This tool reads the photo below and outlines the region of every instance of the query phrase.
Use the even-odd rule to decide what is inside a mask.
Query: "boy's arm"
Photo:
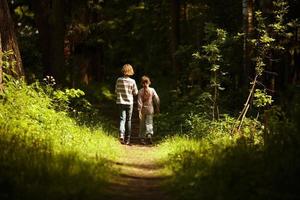
[[[118,85],[118,80],[117,78],[115,85],[115,94],[117,94],[118,90],[117,91]]]

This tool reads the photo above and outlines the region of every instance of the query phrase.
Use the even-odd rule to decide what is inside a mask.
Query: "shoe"
[[[125,144],[125,142],[124,138],[120,138],[119,140],[121,144]]]
[[[126,145],[131,145],[130,140],[129,138],[126,142]]]
[[[144,139],[141,139],[141,143],[142,145],[146,145],[146,144]]]
[[[149,144],[153,144],[152,139],[152,138],[151,134],[148,134],[147,136],[148,142]]]

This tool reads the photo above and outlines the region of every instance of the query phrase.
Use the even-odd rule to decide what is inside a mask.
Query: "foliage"
[[[209,118],[210,106],[211,101],[210,100],[210,93],[204,93],[198,94],[199,91],[191,91],[192,95],[184,95],[180,97],[174,96],[168,106],[165,106],[165,111],[156,117],[155,121],[157,129],[157,133],[161,136],[164,136],[178,134],[183,134],[191,130],[191,126],[187,121],[190,117],[198,113],[202,113],[202,117]]]
[[[55,110],[59,111],[64,112],[69,116],[76,120],[76,123],[86,126],[93,129],[97,129],[98,128],[103,129],[111,134],[116,135],[115,130],[113,126],[111,121],[104,117],[102,111],[94,105],[88,100],[84,91],[80,89],[69,88],[61,89],[56,88],[56,84],[55,79],[51,76],[47,76],[43,79],[43,83],[37,82],[33,82],[32,87],[36,90],[46,94],[51,99],[51,105]],[[101,89],[101,93],[99,98],[105,98],[110,99],[112,95],[106,87],[102,85]],[[89,95],[89,99],[96,101],[103,101],[103,99],[97,100],[92,99],[92,95]],[[93,90],[93,95],[97,95],[96,89]]]
[[[15,70],[14,72],[15,67],[14,66],[16,65],[16,61],[15,60],[11,60],[10,57],[14,55],[14,52],[11,50],[7,51],[4,51],[2,55],[2,58],[1,57],[0,59],[2,59],[2,65],[1,67],[3,68],[3,77],[4,81],[6,81],[10,79],[11,79],[12,76],[15,75]]]
[[[261,84],[264,88],[263,92],[256,89],[257,86],[263,76],[265,71],[272,68],[273,63],[275,59],[279,59],[275,56],[282,56],[286,45],[285,40],[293,34],[288,30],[288,26],[293,22],[288,22],[284,21],[288,10],[287,2],[284,0],[277,0],[272,2],[274,7],[272,11],[273,16],[271,22],[268,22],[266,18],[263,13],[259,10],[255,12],[255,18],[257,23],[256,28],[256,37],[250,40],[254,48],[255,54],[253,59],[255,63],[255,73],[253,81],[250,82],[251,86],[246,102],[237,120],[239,123],[237,131],[239,131],[242,125],[244,119],[252,103],[253,95],[256,99],[254,102],[258,108],[272,103],[272,96],[265,94],[266,92],[265,85]]]
[[[213,97],[211,98],[212,104],[212,116],[213,120],[218,119],[219,117],[218,98],[219,94],[219,90],[224,90],[224,89],[221,85],[220,80],[219,80],[222,73],[220,67],[222,63],[222,56],[220,50],[221,46],[223,45],[226,40],[226,36],[227,34],[225,30],[216,28],[211,24],[207,24],[205,28],[208,42],[211,42],[206,45],[202,46],[203,50],[201,53],[197,52],[192,55],[197,59],[204,59],[208,61],[209,67],[209,68],[212,73],[210,80],[211,83],[210,87],[212,88],[211,96]]]
[[[119,155],[118,144],[116,140],[109,136],[99,127],[93,130],[83,126],[78,126],[75,120],[69,117],[65,111],[56,111],[55,101],[37,84],[27,85],[21,81],[11,81],[5,82],[5,90],[0,96],[0,189],[0,195],[1,199],[64,199],[68,198],[89,199],[99,198],[102,194],[102,188],[112,172],[109,161]]]
[[[194,138],[201,139],[210,138],[214,139],[216,136],[221,135],[219,136],[231,135],[232,126],[234,125],[235,119],[227,115],[222,115],[219,121],[214,121],[208,120],[205,116],[201,116],[201,114],[194,114],[196,115],[191,115],[186,119],[186,123],[188,124],[190,128],[188,133],[186,133],[189,137]],[[244,139],[251,143],[259,144],[263,142],[263,128],[260,122],[256,120],[246,119],[244,127],[241,129],[241,133]]]
[[[84,95],[84,92],[82,90],[78,89],[73,89],[74,88],[70,89],[66,89],[63,91],[60,90],[56,91],[53,92],[53,99],[57,105],[58,104],[60,106],[59,110],[66,110],[68,107],[69,102],[70,104],[71,99],[78,98]],[[87,107],[89,105],[88,103]]]
[[[267,95],[265,90],[256,89],[254,94],[254,98],[253,103],[256,107],[263,107],[267,105],[269,105],[273,102],[272,97],[273,96]]]
[[[167,183],[172,193],[179,199],[266,199],[270,198],[275,199],[296,199],[300,197],[300,193],[297,187],[300,163],[299,156],[300,150],[296,147],[300,144],[299,131],[295,126],[296,121],[290,122],[275,117],[279,112],[275,112],[274,118],[279,120],[272,121],[276,126],[270,125],[267,130],[269,130],[266,135],[266,129],[261,129],[259,126],[255,128],[250,125],[243,135],[230,135],[230,127],[226,128],[226,121],[221,122],[213,128],[210,124],[206,124],[202,120],[202,127],[210,128],[210,133],[203,136],[199,139],[182,136],[167,138],[164,142],[160,144],[158,152],[162,162],[171,170],[174,175],[171,181]],[[223,129],[218,129],[218,127],[223,127]]]

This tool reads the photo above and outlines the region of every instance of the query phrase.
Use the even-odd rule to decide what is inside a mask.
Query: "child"
[[[154,88],[150,88],[149,86],[151,83],[149,77],[145,76],[144,75],[141,79],[141,83],[143,88],[139,90],[138,95],[138,107],[140,123],[140,131],[141,143],[145,145],[145,135],[148,140],[150,144],[152,144],[153,126],[153,122],[154,106],[156,106],[156,111],[159,112],[159,98]]]
[[[116,102],[119,106],[120,112],[120,124],[119,128],[120,138],[121,145],[125,143],[125,139],[126,125],[127,127],[127,140],[125,144],[130,145],[131,127],[131,120],[133,108],[133,95],[137,95],[138,91],[136,83],[134,79],[130,78],[134,73],[132,66],[129,64],[125,64],[122,68],[121,73],[122,71],[123,77],[119,77],[116,82],[115,88],[115,92],[117,96],[117,98]]]

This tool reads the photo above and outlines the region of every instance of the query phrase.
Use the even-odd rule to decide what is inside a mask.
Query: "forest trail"
[[[162,183],[168,179],[167,173],[163,170],[163,166],[159,165],[155,159],[152,154],[156,147],[155,146],[151,146],[131,145],[133,146],[122,145],[123,152],[123,157],[119,158],[117,162],[113,166],[120,172],[113,176],[109,185],[106,191],[109,199],[120,199],[124,200],[129,199],[134,200],[136,199],[151,200],[155,199],[164,200],[172,199],[164,190],[161,186]]]

